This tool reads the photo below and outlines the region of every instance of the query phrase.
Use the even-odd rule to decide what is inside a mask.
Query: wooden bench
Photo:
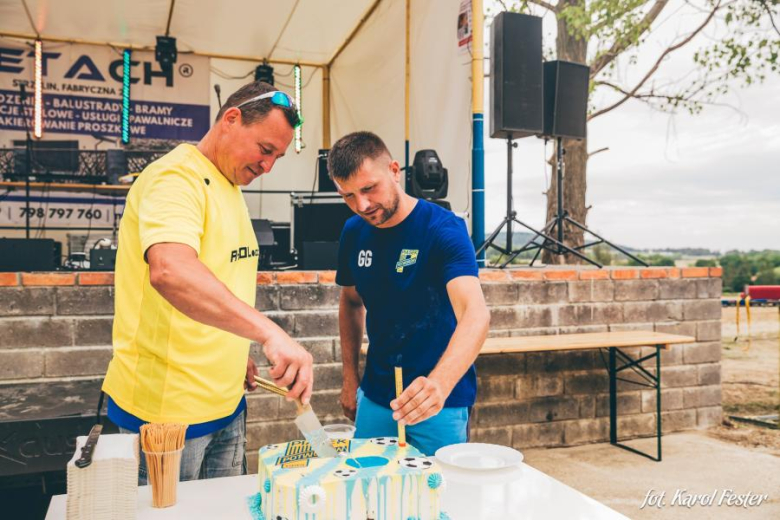
[[[647,331],[620,331],[614,332],[569,334],[538,336],[488,338],[483,345],[479,355],[486,355],[504,353],[521,353],[597,349],[608,349],[609,355],[607,370],[609,374],[610,430],[610,443],[617,446],[660,462],[662,458],[661,438],[662,434],[661,407],[661,350],[667,350],[676,345],[696,342],[694,337]],[[617,380],[654,388],[656,392],[657,456],[653,457],[634,448],[619,443],[617,427]],[[655,351],[645,356],[634,359],[620,349],[645,346],[655,347]],[[625,369],[631,369],[646,381],[644,382],[622,378],[617,375]],[[656,372],[654,376],[641,363],[652,360],[656,361]]]
[[[662,457],[661,446],[662,429],[661,418],[661,351],[670,349],[674,345],[696,342],[694,337],[647,331],[619,331],[614,332],[568,334],[536,336],[501,337],[488,338],[483,345],[479,355],[488,355],[504,353],[522,353],[598,349],[608,349],[609,396],[610,408],[610,443],[614,445],[660,462]],[[617,380],[649,387],[656,389],[657,456],[655,457],[618,442],[617,419]],[[620,349],[645,346],[656,347],[653,353],[634,359]],[[619,373],[627,369],[631,369],[646,381],[635,381],[619,377]],[[655,375],[649,372],[641,363],[655,359],[656,367]],[[363,345],[363,351],[367,352],[367,346]]]

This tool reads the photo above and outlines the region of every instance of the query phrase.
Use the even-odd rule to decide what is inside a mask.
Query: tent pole
[[[406,0],[406,11],[405,58],[405,113],[404,111],[405,119],[405,167],[406,191],[409,192],[411,188],[409,164],[410,146],[410,60],[411,50],[410,46],[411,18],[411,0]]]
[[[337,49],[328,61],[327,64],[332,65],[336,59],[349,44],[360,30],[364,24],[372,15],[382,0],[375,0],[374,2],[363,15],[360,20],[349,35]]]
[[[483,54],[483,44],[484,40],[483,31],[484,26],[483,5],[483,0],[472,0],[472,127],[473,131],[472,150],[472,240],[475,248],[480,247],[484,241],[485,235],[484,227],[485,209],[484,152],[483,125],[484,115],[483,92],[484,87]],[[483,250],[477,257],[478,267],[485,267],[485,255]]]
[[[331,145],[330,120],[330,66],[322,66],[322,111],[323,115],[322,122],[322,149],[330,149]]]

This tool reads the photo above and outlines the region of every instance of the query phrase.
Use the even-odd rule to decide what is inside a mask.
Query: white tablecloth
[[[447,486],[442,498],[442,509],[454,520],[541,519],[548,520],[567,519],[610,520],[627,518],[608,507],[523,463],[516,468],[487,472],[464,471],[441,465]],[[151,508],[151,488],[147,486],[140,487],[138,495],[138,519],[185,519],[189,520],[226,518],[250,520],[245,498],[259,491],[257,475],[185,482],[179,484],[177,505],[164,509]],[[46,520],[66,519],[66,494],[52,497]]]

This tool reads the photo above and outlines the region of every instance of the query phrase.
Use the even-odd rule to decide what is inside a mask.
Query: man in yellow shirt
[[[278,385],[291,386],[288,396],[308,402],[313,389],[312,356],[255,307],[258,246],[240,187],[271,170],[276,160],[284,155],[301,120],[289,96],[266,83],[252,82],[229,97],[206,136],[195,146],[183,144],[146,168],[129,191],[120,227],[115,282],[114,354],[102,387],[108,398],[108,417],[125,432],[137,432],[145,422],[175,422],[189,425],[181,467],[181,480],[230,476],[245,473],[245,388],[253,390],[256,367],[249,354],[250,340],[260,343],[271,366],[269,373]],[[142,456],[138,482],[146,483],[146,466]]]

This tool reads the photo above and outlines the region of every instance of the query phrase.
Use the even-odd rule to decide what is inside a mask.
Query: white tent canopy
[[[302,137],[305,147],[299,155],[290,150],[269,175],[255,181],[250,189],[311,191],[314,181],[317,152],[345,134],[357,130],[373,130],[385,140],[396,159],[403,165],[406,128],[406,17],[409,6],[409,54],[408,135],[411,160],[418,149],[435,149],[449,172],[450,186],[448,199],[456,212],[470,212],[471,184],[472,56],[458,46],[457,21],[462,2],[434,0],[294,0],[280,1],[232,0],[213,2],[190,0],[112,0],[101,2],[82,0],[3,0],[0,4],[0,37],[11,38],[40,36],[44,42],[69,41],[153,49],[156,36],[167,33],[176,38],[180,61],[189,52],[211,56],[211,85],[220,84],[223,99],[252,78],[253,69],[265,58],[274,66],[278,87],[292,93],[292,64],[303,65],[302,107],[305,120]],[[289,196],[246,194],[252,217],[289,221]],[[216,115],[217,99],[212,87],[211,113]],[[2,146],[19,135],[4,135]]]

